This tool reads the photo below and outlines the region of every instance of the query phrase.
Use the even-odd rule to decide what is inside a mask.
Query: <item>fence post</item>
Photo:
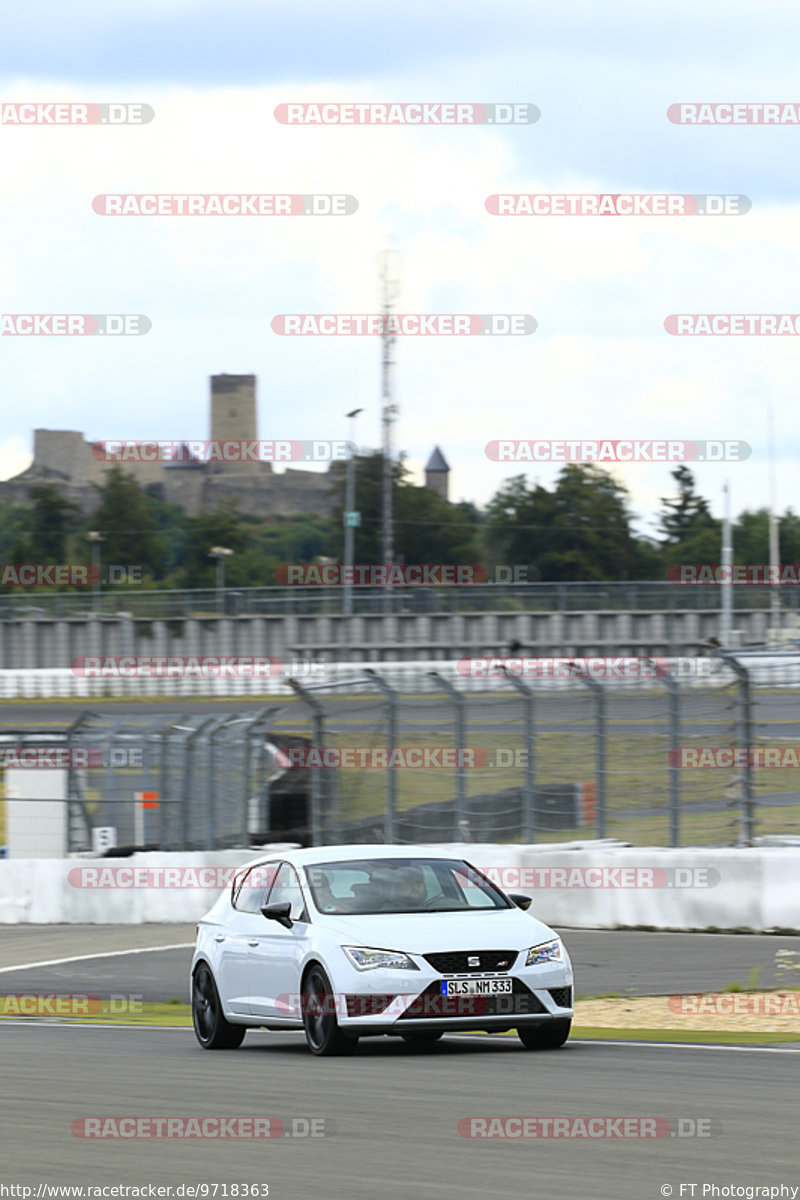
[[[387,729],[389,748],[392,755],[397,745],[397,693],[373,668],[364,668],[364,672],[381,692],[385,698],[388,712]],[[397,767],[388,767],[388,778],[387,801],[384,811],[384,839],[387,844],[394,844],[395,834],[397,803]]]
[[[752,770],[753,732],[752,697],[749,673],[744,665],[730,653],[720,650],[719,654],[735,673],[739,684],[737,713],[738,723],[741,734],[739,742],[746,752],[741,778],[742,795],[741,829],[737,845],[753,846],[755,827]]]
[[[466,802],[466,778],[461,753],[465,748],[465,696],[436,671],[429,671],[428,675],[436,680],[453,702],[455,710],[456,742],[458,753],[456,779],[455,827],[454,840],[465,840]]]
[[[289,677],[286,681],[300,699],[312,712],[313,744],[320,752],[324,749],[326,711],[317,699],[296,679]],[[321,787],[321,769],[310,768],[311,780],[311,792],[310,835],[312,847],[323,844],[322,802]]]
[[[94,823],[88,812],[84,798],[80,792],[76,770],[70,762],[67,773],[67,846],[70,853],[80,848],[75,845],[72,819],[75,805],[79,807],[88,838],[88,846],[91,850],[92,840],[92,830]],[[66,744],[69,749],[73,748],[74,739],[80,729],[93,718],[97,718],[98,714],[91,710],[84,710],[66,730]],[[108,812],[105,806],[103,812]]]
[[[600,839],[606,837],[606,736],[605,689],[599,680],[587,675],[580,671],[573,670],[573,674],[588,686],[595,697],[596,760],[597,785],[596,837]]]
[[[680,767],[678,762],[680,747],[680,690],[678,682],[669,673],[660,676],[657,670],[656,677],[662,680],[668,690],[669,706],[669,788],[670,798],[669,807],[670,847],[675,848],[680,845]]]
[[[192,781],[194,765],[195,742],[216,719],[211,717],[202,722],[195,728],[181,726],[176,723],[174,727],[182,732],[188,731],[189,735],[184,742],[182,791],[181,792],[181,807],[180,820],[182,848],[187,849],[190,843],[190,813],[191,809]]]
[[[535,716],[535,694],[532,688],[516,677],[510,675],[503,665],[504,672],[511,685],[523,696],[524,723],[526,752],[525,773],[525,781],[523,787],[521,821],[521,830],[523,843],[532,845],[536,840],[535,777],[535,743],[534,738]]]
[[[263,736],[260,746],[254,746],[256,733],[266,734],[268,719],[280,712],[280,708],[275,706],[261,708],[251,717],[245,719],[244,742],[242,752],[242,813],[240,835],[243,847],[250,841],[249,814],[251,779],[255,772],[252,761],[255,749],[259,772],[259,789],[261,785],[260,768],[263,762]]]

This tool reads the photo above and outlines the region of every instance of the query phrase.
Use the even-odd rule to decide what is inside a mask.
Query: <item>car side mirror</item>
[[[288,929],[292,928],[293,923],[290,916],[291,908],[291,903],[287,901],[266,905],[261,907],[261,911],[264,917],[270,920],[274,920],[283,926]]]
[[[532,897],[523,894],[509,893],[509,897],[513,902],[517,906],[521,909],[527,911],[530,907],[532,903]]]

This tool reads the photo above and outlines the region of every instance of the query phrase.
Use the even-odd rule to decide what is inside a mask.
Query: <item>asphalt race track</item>
[[[3,1179],[14,1183],[127,1184],[268,1183],[270,1198],[349,1200],[506,1197],[511,1200],[561,1196],[621,1200],[657,1197],[666,1183],[678,1197],[680,1182],[731,1184],[798,1184],[796,1085],[800,1054],[796,1049],[710,1048],[576,1042],[549,1054],[525,1053],[516,1038],[453,1038],[420,1051],[392,1038],[363,1042],[354,1059],[315,1060],[297,1035],[250,1033],[239,1051],[207,1053],[197,1048],[190,1030],[4,1026],[0,1032],[3,1088],[0,1097],[0,1132],[5,1146]],[[72,1135],[72,1122],[87,1117],[270,1117],[291,1129],[293,1119],[324,1119],[325,1137],[260,1139],[85,1139]],[[691,1131],[699,1119],[712,1136],[584,1139],[476,1139],[459,1136],[458,1124],[464,1117],[667,1117]]]
[[[251,1032],[236,1052],[201,1052],[190,1030],[5,1022],[0,1023],[0,1183],[97,1185],[268,1184],[270,1197],[285,1200],[441,1197],[475,1200],[483,1197],[642,1200],[687,1183],[746,1186],[800,1185],[796,1109],[800,1046],[716,1047],[572,1041],[558,1052],[526,1053],[515,1037],[453,1037],[421,1050],[394,1039],[363,1040],[354,1059],[314,1059],[298,1035]],[[145,950],[190,941],[194,930],[185,926],[19,928],[0,931],[0,991],[91,989],[104,993],[139,992],[160,999],[184,994],[189,949]],[[701,990],[722,987],[761,963],[768,986],[775,949],[798,949],[798,938],[565,931],[576,967],[579,992]],[[73,1122],[86,1118],[278,1118],[288,1133],[308,1134],[311,1120],[321,1121],[324,1136],[259,1139],[83,1138],[72,1133]],[[461,1119],[601,1117],[669,1118],[670,1135],[654,1138],[475,1138],[460,1136]],[[111,956],[14,971],[8,967],[88,954]]]
[[[188,973],[195,934],[195,925],[87,926],[42,927],[22,925],[0,927],[0,991],[84,993],[134,995],[146,1001],[188,1000]],[[687,934],[628,931],[594,931],[561,929],[574,965],[577,996],[610,994],[657,995],[679,992],[720,991],[733,982],[747,985],[751,969],[761,967],[758,984],[769,989],[788,982],[775,974],[775,951],[782,949],[800,952],[800,937],[773,935]],[[76,957],[77,961],[8,972],[9,967]],[[118,952],[158,946],[182,947],[143,954]]]

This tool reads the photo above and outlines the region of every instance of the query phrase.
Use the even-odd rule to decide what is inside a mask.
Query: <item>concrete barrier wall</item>
[[[771,931],[800,929],[800,847],[637,849],[605,843],[579,843],[552,845],[464,845],[437,845],[436,850],[467,858],[507,890],[533,896],[532,912],[550,925],[578,928],[609,928],[645,926],[657,929]],[[225,881],[224,874],[261,853],[251,849],[208,853],[144,853],[121,859],[0,860],[0,923],[139,924],[149,922],[194,922],[211,907]],[[170,868],[173,886],[155,886],[168,878],[161,873]]]
[[[432,668],[464,691],[510,690],[496,665],[487,675],[468,674],[460,659],[432,660],[432,658],[407,660],[324,662],[299,661],[295,672],[288,662],[285,671],[272,677],[260,676],[207,675],[197,666],[172,675],[87,677],[74,674],[69,668],[52,668],[0,670],[0,699],[61,697],[81,699],[127,697],[138,698],[284,696],[295,695],[287,680],[293,675],[301,683],[314,685],[364,683],[364,667],[372,667],[394,687],[414,691],[436,692],[441,686],[429,676]],[[611,687],[616,683],[632,688],[664,690],[665,673],[683,686],[705,688],[732,678],[731,670],[715,657],[686,657],[660,658],[657,664],[642,664],[618,655],[599,663],[594,656],[584,657],[585,671]],[[797,683],[800,673],[800,655],[782,659],[768,657],[744,660],[753,671],[753,682]],[[537,678],[535,672],[549,670],[545,667],[514,667],[513,660],[507,659],[520,678],[540,691],[585,691],[586,684],[570,674],[566,659],[553,676]]]
[[[0,668],[68,668],[74,659],[88,655],[268,655],[288,660],[296,656],[324,660],[345,652],[360,660],[434,658],[505,653],[514,640],[542,655],[692,655],[720,633],[720,611],[715,608],[668,611],[608,610],[452,612],[407,612],[356,614],[349,618],[330,613],[184,617],[172,619],[135,619],[126,613],[51,619],[43,612],[15,620],[11,611],[0,610]],[[742,644],[761,644],[768,635],[769,608],[735,608],[734,623]],[[784,626],[796,633],[793,614],[784,614]],[[36,595],[30,596],[30,609],[35,609]]]

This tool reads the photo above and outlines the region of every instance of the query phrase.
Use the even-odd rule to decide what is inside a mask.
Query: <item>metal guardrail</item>
[[[721,586],[681,586],[663,581],[583,583],[488,583],[465,586],[394,586],[386,588],[354,585],[352,605],[353,615],[397,613],[543,612],[632,611],[640,612],[719,611],[723,603]],[[249,615],[297,615],[342,614],[345,589],[328,587],[265,586],[240,588],[175,590],[171,589],[135,590],[126,588],[93,592],[84,589],[69,592],[29,591],[0,595],[0,620],[86,618],[92,614],[157,619]],[[769,609],[774,589],[764,585],[731,585],[733,610]],[[800,612],[800,588],[785,585],[779,589],[782,609],[793,614]]]

